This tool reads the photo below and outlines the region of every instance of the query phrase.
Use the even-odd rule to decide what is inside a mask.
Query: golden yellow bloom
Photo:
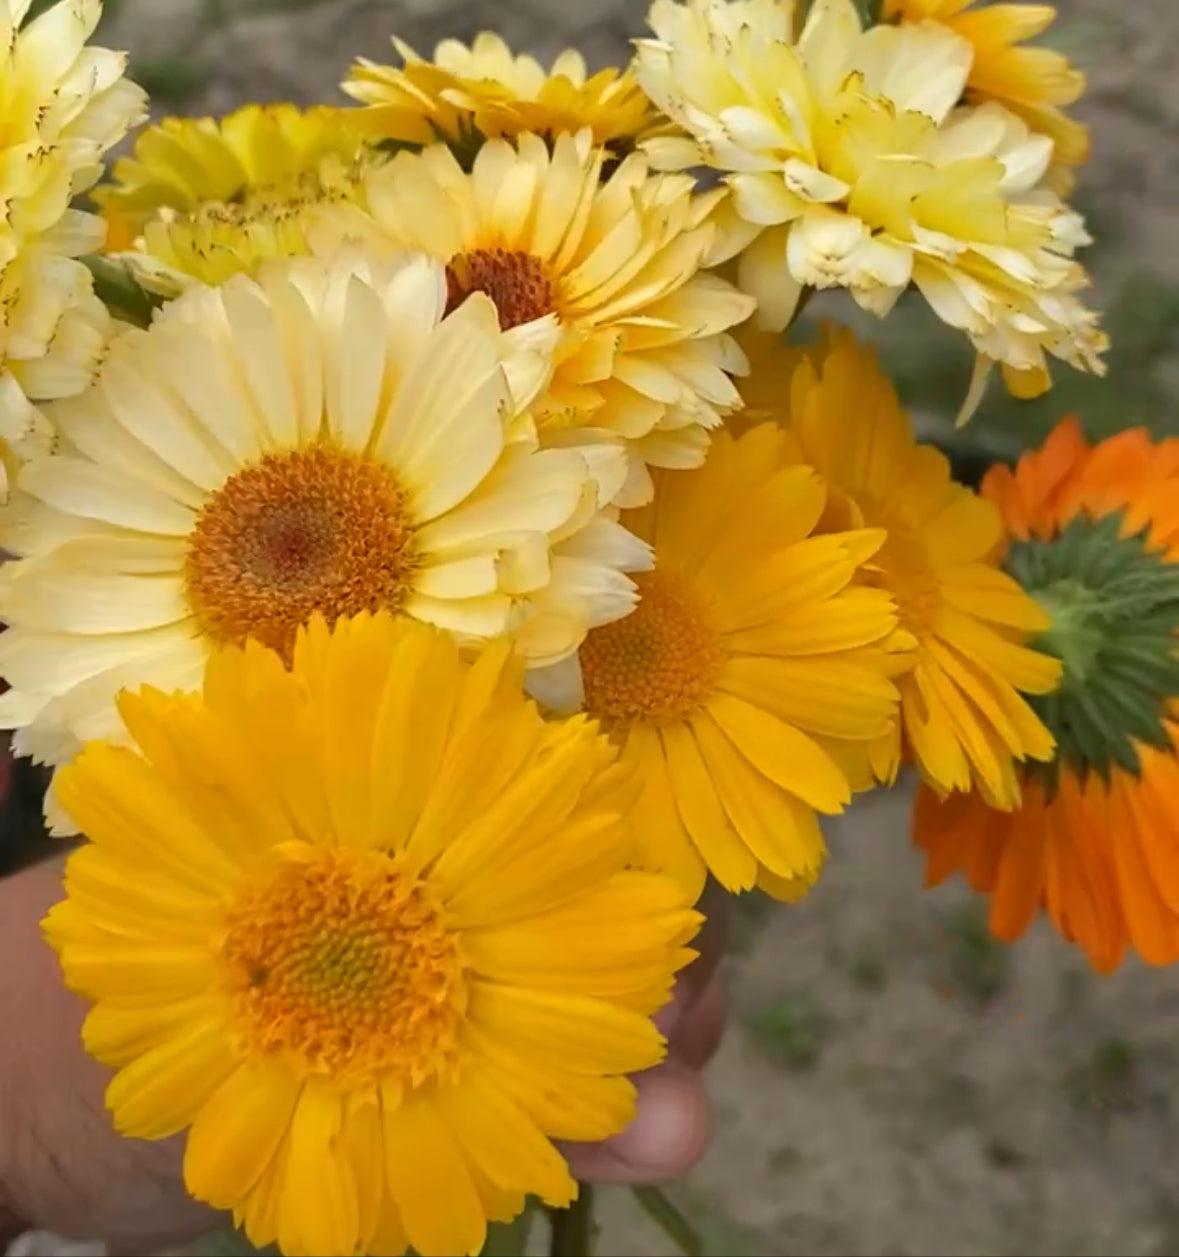
[[[110,317],[93,293],[90,273],[77,258],[102,246],[104,228],[98,217],[70,207],[72,198],[89,188],[101,173],[103,156],[145,112],[144,92],[124,78],[125,55],[86,45],[102,12],[99,0],[64,0],[22,27],[30,0],[0,0],[0,461],[5,482],[29,455],[47,447],[52,432],[31,403],[68,396],[87,385],[111,335]]]
[[[633,153],[602,183],[603,149],[595,148],[589,131],[558,137],[550,149],[536,134],[484,144],[469,174],[446,145],[399,155],[367,175],[367,212],[346,206],[319,213],[309,238],[322,249],[342,238],[358,238],[383,252],[420,249],[446,264],[452,302],[475,290],[492,296],[504,329],[523,327],[539,318],[555,317],[560,330],[552,381],[530,410],[546,444],[595,439],[624,443],[630,472],[615,501],[628,506],[647,500],[652,490],[647,466],[692,467],[703,459],[709,433],[740,400],[729,374],[743,369],[744,360],[727,330],[750,315],[754,302],[717,277],[698,270],[715,237],[709,215],[717,196],[697,196],[688,175],[650,176],[644,157]]]
[[[1020,3],[980,3],[976,0],[884,0],[883,16],[910,22],[933,20],[944,24],[969,41],[974,52],[967,84],[967,98],[976,103],[993,99],[1021,117],[1033,132],[1049,136],[1053,142],[1052,165],[1047,176],[1052,187],[1066,195],[1074,181],[1073,169],[1089,160],[1089,139],[1087,127],[1065,114],[1063,107],[1075,103],[1085,91],[1085,77],[1063,54],[1048,48],[1023,46],[1049,28],[1057,17],[1052,5]]]
[[[598,1140],[617,1132],[634,1116],[634,1088],[625,1075],[657,1064],[665,1046],[649,1015],[664,1003],[700,920],[672,880],[628,869],[633,782],[591,721],[547,725],[522,694],[520,667],[499,647],[466,664],[446,634],[384,614],[301,631],[290,672],[272,651],[224,649],[208,660],[202,694],[168,695],[151,689],[119,700],[138,749],[95,742],[60,779],[61,799],[91,841],[67,861],[66,896],[45,922],[69,985],[95,1003],[82,1031],[88,1051],[118,1071],[106,1094],[118,1130],[148,1140],[188,1131],[183,1177],[192,1194],[232,1213],[256,1247],[276,1242],[286,1254],[478,1254],[489,1220],[511,1220],[529,1194],[565,1206],[578,1190],[551,1139]]]
[[[761,887],[781,899],[799,898],[817,878],[826,851],[815,813],[840,813],[851,797],[851,783],[836,758],[840,743],[863,744],[886,733],[896,716],[895,659],[890,652],[897,613],[887,592],[854,585],[855,576],[886,540],[880,529],[856,529],[819,537],[815,532],[827,505],[827,490],[811,468],[798,464],[797,444],[784,428],[768,422],[736,439],[720,433],[701,470],[658,474],[655,504],[623,515],[625,526],[654,544],[655,570],[639,575],[640,604],[629,616],[589,634],[576,660],[532,676],[533,692],[558,712],[583,705],[621,745],[623,762],[636,764],[644,789],[634,818],[642,865],[672,873],[696,894],[709,871],[730,891]]]
[[[682,169],[703,164],[722,171],[731,193],[729,223],[710,261],[739,254],[739,286],[757,296],[762,326],[780,328],[788,322],[804,289],[847,288],[861,307],[883,317],[911,283],[923,294],[939,317],[969,335],[983,366],[1001,362],[1010,388],[1026,397],[1048,388],[1046,354],[1099,373],[1105,338],[1076,294],[1088,281],[1072,254],[1087,240],[1080,218],[1038,185],[1051,158],[1053,144],[997,103],[958,109],[974,55],[969,41],[943,25],[881,25],[863,31],[853,0],[814,0],[795,43],[791,9],[772,0],[655,0],[650,20],[658,38],[638,42],[636,74],[656,103],[686,130],[687,136],[648,139],[643,145],[659,168]]]
[[[168,296],[189,277],[217,284],[232,274],[253,270],[263,259],[309,252],[300,227],[305,206],[351,199],[357,195],[359,176],[366,162],[384,160],[363,141],[352,110],[322,107],[305,110],[290,104],[254,105],[220,118],[165,118],[137,136],[132,156],[119,159],[113,169],[114,181],[94,191],[109,226],[108,251],[134,251],[143,256],[132,259],[149,284],[172,281]]]
[[[400,40],[392,41],[404,64],[400,67],[381,65],[362,57],[355,64],[343,90],[366,106],[361,121],[375,136],[423,145],[441,140],[472,156],[482,138],[512,137],[527,131],[551,138],[589,128],[596,142],[617,154],[630,150],[636,137],[654,123],[654,110],[631,73],[610,67],[590,77],[583,56],[573,49],[562,52],[548,71],[530,55],[515,55],[498,35],[483,31],[470,46],[451,38],[436,45],[433,61],[426,61]]]
[[[121,338],[89,392],[51,408],[68,450],[27,464],[3,541],[21,559],[0,570],[0,670],[13,688],[0,698],[0,726],[17,729],[16,750],[59,765],[72,757],[85,739],[118,732],[114,696],[124,687],[147,682],[171,689],[193,684],[213,646],[254,638],[289,656],[298,627],[318,611],[330,620],[384,607],[438,625],[473,643],[508,635],[532,663],[550,663],[572,654],[589,629],[629,610],[637,595],[623,569],[650,565],[648,548],[595,510],[607,487],[622,479],[621,458],[611,450],[537,450],[518,414],[548,373],[551,323],[530,330],[527,338],[501,333],[492,302],[478,293],[444,318],[447,293],[442,267],[420,256],[387,266],[344,255],[332,262],[309,258],[274,261],[253,280],[239,275],[219,289],[195,287],[164,308],[150,328]]]
[[[831,493],[826,528],[881,528],[887,537],[866,570],[866,579],[894,594],[901,624],[918,646],[912,669],[900,678],[901,714],[887,736],[871,748],[870,766],[877,779],[892,782],[904,751],[912,754],[927,779],[942,793],[976,787],[997,806],[1010,808],[1019,798],[1015,760],[1052,758],[1054,739],[1021,695],[1049,693],[1060,681],[1060,661],[1027,648],[1028,636],[1048,625],[1045,613],[997,564],[1002,525],[994,505],[952,480],[947,458],[932,446],[916,444],[910,421],[873,354],[849,333],[839,329],[807,354],[781,351],[776,376],[781,398],[779,415],[799,441],[802,458],[822,475]]]

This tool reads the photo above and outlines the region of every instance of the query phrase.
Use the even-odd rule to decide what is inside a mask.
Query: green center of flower
[[[1032,696],[1027,699],[1055,735],[1061,750],[1060,760],[1080,774],[1095,771],[1106,778],[1115,766],[1137,774],[1140,745],[1166,747],[1170,741],[1165,724],[1169,700],[1179,697],[1179,566],[1150,544],[1146,532],[1123,536],[1124,514],[1120,511],[1096,519],[1078,515],[1054,538],[1013,543],[1006,564],[1008,571],[1051,616],[1052,625],[1034,644],[1064,662],[1061,688],[1047,696]],[[1056,772],[1059,765],[1034,770]]]

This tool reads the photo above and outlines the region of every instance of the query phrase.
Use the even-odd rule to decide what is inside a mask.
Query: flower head
[[[643,865],[672,872],[695,892],[709,871],[730,891],[759,886],[780,898],[798,898],[816,880],[826,852],[815,812],[840,813],[852,795],[840,748],[882,737],[895,719],[897,696],[890,642],[897,616],[889,594],[854,583],[885,539],[878,528],[817,534],[829,495],[819,476],[798,461],[796,443],[780,425],[762,424],[737,439],[719,434],[702,469],[658,474],[655,504],[623,515],[625,525],[654,545],[655,569],[639,576],[640,603],[629,616],[590,634],[573,663],[534,676],[535,693],[556,708],[582,705],[622,747],[622,761],[636,765],[645,788],[634,817]]]
[[[470,46],[452,38],[437,44],[432,61],[426,61],[400,40],[392,41],[404,64],[399,68],[359,58],[343,86],[346,92],[366,106],[360,121],[373,136],[425,146],[441,139],[462,154],[473,154],[483,139],[534,133],[550,138],[590,128],[595,142],[620,155],[631,148],[636,138],[654,123],[654,111],[632,74],[611,68],[589,76],[583,56],[573,49],[562,52],[548,71],[530,55],[515,55],[498,35],[483,31]]]
[[[881,529],[885,537],[863,578],[895,596],[900,623],[917,651],[910,670],[900,677],[901,717],[871,749],[871,768],[877,779],[892,782],[904,753],[912,754],[926,778],[941,792],[977,787],[1000,806],[1011,807],[1019,797],[1015,761],[1022,758],[1051,759],[1054,744],[1050,733],[1022,695],[1047,693],[1059,682],[1059,662],[1026,646],[1029,635],[1048,626],[1045,613],[997,564],[995,553],[1003,534],[995,505],[952,480],[947,458],[933,447],[917,444],[911,423],[873,353],[845,330],[835,330],[808,353],[778,351],[779,414],[799,442],[801,455],[826,480],[831,498],[825,527]],[[757,409],[764,414],[771,369],[765,348],[750,349],[762,362]]]
[[[320,244],[357,237],[380,251],[421,250],[446,264],[452,302],[476,290],[493,297],[503,328],[522,327],[541,317],[555,317],[560,330],[552,381],[530,409],[545,444],[584,439],[583,432],[624,444],[630,463],[628,479],[616,500],[627,506],[647,500],[651,492],[647,466],[686,467],[702,461],[709,433],[740,400],[729,373],[742,370],[745,362],[727,330],[750,315],[754,302],[717,277],[698,270],[713,242],[712,195],[696,196],[690,176],[650,174],[643,156],[630,154],[603,183],[604,151],[585,132],[559,136],[550,147],[536,134],[489,142],[481,148],[469,173],[444,145],[398,156],[370,173],[365,184],[367,211],[321,213],[314,238]]]
[[[86,44],[101,15],[101,0],[63,0],[24,25],[30,0],[0,0],[0,289],[0,489],[27,457],[47,448],[53,433],[31,403],[69,396],[87,385],[112,333],[109,315],[93,293],[90,272],[77,258],[102,246],[105,227],[96,216],[70,207],[73,198],[90,187],[101,174],[103,155],[146,113],[144,92],[124,78],[125,55]]]
[[[916,812],[916,841],[928,853],[927,880],[938,883],[955,871],[965,872],[975,889],[991,895],[990,925],[1006,941],[1020,936],[1042,907],[1062,934],[1082,947],[1096,970],[1115,969],[1129,944],[1150,963],[1167,964],[1179,959],[1179,850],[1175,818],[1179,779],[1179,440],[1154,441],[1139,428],[1090,446],[1072,419],[1062,422],[1040,450],[1023,455],[1015,470],[997,466],[986,478],[982,490],[1001,512],[1006,536],[1004,565],[1044,610],[1046,624],[1037,644],[1061,660],[1064,675],[1058,691],[1031,700],[1058,743],[1050,762],[1022,767],[1023,804],[1011,814],[994,813],[976,793],[944,799],[923,791]]]
[[[265,259],[309,253],[301,222],[308,206],[351,201],[358,196],[361,176],[366,164],[385,160],[361,136],[350,110],[326,107],[304,109],[286,103],[246,106],[221,118],[164,118],[137,136],[132,155],[115,162],[112,181],[93,192],[108,225],[107,250],[122,254],[144,283],[171,296],[192,279],[215,284],[241,271],[251,272]]]
[[[255,643],[214,653],[203,672],[203,692],[176,696],[149,689],[119,700],[136,748],[94,742],[60,778],[61,799],[91,841],[68,859],[65,897],[45,922],[69,985],[94,1002],[83,1031],[87,1049],[117,1071],[106,1097],[119,1131],[152,1140],[187,1131],[184,1179],[193,1196],[229,1211],[258,1248],[276,1241],[286,1254],[418,1252],[426,1257],[479,1253],[488,1220],[510,1221],[530,1194],[563,1206],[578,1190],[551,1139],[598,1140],[620,1130],[634,1114],[634,1087],[623,1075],[657,1064],[664,1044],[649,1015],[665,1001],[699,919],[672,880],[628,869],[632,781],[591,721],[547,725],[522,694],[520,667],[495,646],[468,664],[445,633],[385,614],[300,631],[291,668]]]
[[[211,647],[256,639],[289,657],[298,628],[317,612],[330,620],[384,608],[441,626],[472,643],[508,635],[531,662],[550,663],[573,652],[589,628],[630,609],[636,592],[620,569],[649,563],[647,548],[595,511],[604,486],[622,475],[598,450],[537,450],[519,417],[520,388],[540,386],[549,365],[545,344],[503,335],[491,301],[478,293],[448,315],[444,270],[420,256],[386,267],[346,254],[332,261],[308,258],[272,262],[255,281],[239,275],[219,289],[195,287],[163,309],[151,328],[120,339],[91,390],[52,409],[69,450],[28,464],[4,543],[24,558],[3,568],[0,613],[10,627],[0,638],[0,671],[12,687],[0,700],[0,722],[19,729],[17,748],[57,764],[73,756],[79,741],[117,730],[114,696],[124,686],[146,682],[180,688],[197,678]]]
[[[758,297],[763,326],[781,328],[790,318],[804,289],[846,288],[864,309],[883,316],[912,283],[941,319],[969,335],[983,366],[1001,362],[1010,388],[1027,397],[1048,388],[1047,353],[1082,369],[1100,371],[1105,338],[1076,294],[1089,281],[1072,254],[1087,240],[1078,216],[1037,185],[1051,158],[1052,142],[996,103],[957,109],[973,62],[970,42],[945,26],[880,25],[864,31],[853,0],[814,0],[796,41],[790,9],[771,0],[655,0],[650,19],[657,37],[638,43],[636,74],[654,100],[687,134],[652,139],[643,145],[659,168],[680,169],[703,164],[722,171],[732,198],[712,261],[739,253],[740,286]]]
[[[1064,107],[1075,103],[1085,91],[1085,76],[1063,54],[1048,48],[1024,45],[1048,29],[1057,17],[1053,5],[1021,3],[981,3],[977,0],[884,0],[883,17],[910,22],[934,21],[945,25],[970,42],[973,55],[967,86],[967,99],[975,103],[995,101],[1021,117],[1033,133],[1047,135],[1054,143],[1048,181],[1063,195],[1072,189],[1074,168],[1088,161],[1089,141],[1087,127],[1067,115]]]

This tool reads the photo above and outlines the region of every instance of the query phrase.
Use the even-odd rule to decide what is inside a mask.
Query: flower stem
[[[677,1207],[662,1190],[653,1186],[634,1186],[631,1191],[636,1201],[644,1211],[665,1233],[686,1257],[702,1257],[703,1242],[700,1236]]]
[[[548,1209],[551,1231],[549,1252],[551,1257],[592,1257],[595,1229],[593,1221],[593,1199],[592,1188],[587,1183],[580,1183],[578,1198],[566,1209]]]

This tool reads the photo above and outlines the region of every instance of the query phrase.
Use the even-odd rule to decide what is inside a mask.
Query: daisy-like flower
[[[52,432],[31,403],[71,395],[87,385],[111,335],[110,318],[93,291],[90,273],[77,258],[102,246],[104,227],[98,217],[69,207],[73,197],[89,188],[101,174],[103,155],[146,113],[144,92],[124,78],[125,55],[86,45],[101,15],[100,0],[64,0],[24,25],[31,0],[0,0],[0,299],[0,462],[7,480],[25,458],[48,447]]]
[[[0,573],[0,671],[12,688],[0,698],[0,726],[18,729],[14,748],[56,765],[70,759],[85,739],[118,733],[114,696],[125,686],[144,683],[182,689],[196,681],[212,646],[255,639],[289,657],[298,627],[318,612],[330,620],[381,607],[442,626],[469,643],[509,635],[532,663],[551,663],[575,651],[588,629],[631,608],[636,592],[621,568],[650,565],[648,548],[594,510],[624,470],[612,450],[537,450],[517,416],[523,388],[542,385],[549,357],[534,328],[527,343],[501,333],[492,302],[478,293],[445,318],[447,291],[442,267],[420,256],[386,268],[346,254],[336,260],[292,259],[271,263],[256,281],[240,275],[218,289],[195,287],[163,309],[150,328],[117,341],[93,389],[51,410],[67,448],[26,465],[3,543],[22,557]]]
[[[658,475],[655,504],[623,515],[627,527],[654,545],[655,568],[639,576],[640,602],[630,615],[589,635],[575,660],[532,677],[534,692],[557,712],[583,706],[622,747],[622,760],[637,766],[644,788],[634,819],[642,865],[671,873],[697,894],[708,872],[733,891],[760,887],[780,899],[798,899],[818,877],[826,851],[815,812],[838,814],[852,795],[834,744],[867,742],[884,734],[895,719],[897,699],[890,648],[897,615],[888,593],[853,583],[886,538],[879,528],[815,535],[827,503],[827,490],[813,470],[798,463],[796,442],[780,426],[767,422],[737,438],[720,433],[702,469]]]
[[[91,841],[67,861],[66,896],[45,922],[69,985],[95,1003],[82,1032],[89,1051],[118,1070],[106,1098],[121,1133],[150,1140],[188,1131],[183,1176],[192,1195],[229,1211],[256,1247],[276,1241],[285,1254],[478,1254],[489,1220],[510,1221],[530,1194],[566,1206],[578,1190],[551,1139],[598,1140],[621,1130],[634,1114],[634,1088],[625,1075],[657,1064],[665,1046],[649,1015],[665,1002],[700,920],[672,879],[627,868],[632,840],[626,818],[634,783],[592,721],[548,725],[523,695],[519,667],[497,646],[469,664],[438,630],[383,614],[301,632],[291,668],[257,645],[219,651],[208,661],[202,693],[180,696],[149,690],[119,700],[138,749],[96,742],[61,776],[62,799]]]
[[[107,251],[124,254],[147,284],[173,296],[188,278],[216,284],[241,271],[251,271],[264,259],[308,253],[300,222],[307,205],[347,201],[357,196],[361,172],[367,163],[384,160],[361,136],[352,110],[324,107],[306,109],[283,103],[247,106],[221,118],[166,118],[138,134],[132,154],[114,163],[113,180],[93,192],[108,224]]]
[[[798,440],[802,458],[824,478],[830,494],[826,527],[882,529],[885,537],[864,577],[895,596],[901,626],[917,645],[912,667],[898,681],[901,697],[900,720],[869,750],[873,776],[891,784],[905,753],[913,756],[925,777],[941,792],[977,788],[1000,807],[1012,807],[1019,798],[1016,759],[1051,760],[1054,738],[1022,695],[1049,693],[1060,680],[1060,662],[1027,646],[1028,637],[1048,626],[1047,614],[998,565],[995,555],[1003,533],[995,505],[952,480],[948,459],[934,447],[917,443],[910,420],[872,351],[840,328],[808,352],[778,350],[774,372],[771,348],[753,347],[750,356],[761,360],[759,414],[770,407],[766,394],[771,370],[779,381],[779,416]]]
[[[472,156],[483,139],[533,132],[549,138],[590,128],[596,143],[619,155],[633,147],[635,139],[656,122],[652,106],[630,72],[611,67],[589,76],[584,58],[575,50],[562,51],[548,71],[530,55],[515,55],[498,35],[483,31],[470,46],[452,38],[436,46],[433,61],[427,61],[399,39],[392,40],[403,66],[384,66],[364,58],[357,60],[343,90],[367,107],[361,114],[362,123],[375,136],[425,146],[441,139],[459,153]]]
[[[985,478],[982,490],[1001,512],[1006,534],[1005,567],[1042,607],[1049,623],[1038,644],[1064,663],[1059,691],[1032,701],[1059,742],[1051,762],[1022,768],[1023,802],[1013,813],[995,813],[979,795],[919,795],[915,818],[915,840],[927,853],[927,880],[933,884],[962,871],[976,890],[990,895],[990,928],[1002,940],[1018,939],[1042,907],[1063,936],[1081,946],[1095,970],[1111,972],[1130,945],[1153,965],[1179,961],[1179,655],[1179,440],[1155,441],[1139,428],[1090,446],[1072,419],[1060,424],[1040,450],[1023,455],[1015,469],[996,467]]]
[[[630,154],[603,184],[604,153],[588,131],[556,138],[551,147],[532,133],[483,145],[469,174],[446,145],[399,155],[367,175],[367,212],[347,207],[321,212],[310,237],[317,247],[352,237],[382,251],[421,250],[446,264],[452,303],[478,290],[492,297],[505,330],[554,315],[560,329],[553,379],[531,410],[543,442],[584,441],[587,427],[596,438],[623,442],[629,458],[629,477],[616,501],[631,506],[647,500],[652,490],[647,466],[691,467],[703,460],[710,430],[741,401],[729,373],[744,370],[744,359],[727,330],[750,316],[755,303],[728,283],[699,269],[713,242],[715,194],[695,195],[691,176],[649,174],[644,156]]]
[[[1021,117],[1033,132],[1049,136],[1054,144],[1048,182],[1058,191],[1066,194],[1075,182],[1074,168],[1085,163],[1090,153],[1087,127],[1067,115],[1064,108],[1076,102],[1085,90],[1085,76],[1063,54],[1048,48],[1024,44],[1044,32],[1056,21],[1056,10],[1052,5],[1021,3],[981,3],[977,0],[884,0],[882,17],[910,22],[937,21],[970,41],[973,55],[967,86],[967,98],[974,102],[996,101]]]
[[[1049,388],[1046,354],[1080,369],[1101,372],[1105,337],[1076,293],[1089,282],[1073,252],[1088,240],[1078,216],[1038,185],[1052,156],[1052,142],[996,103],[958,110],[974,55],[969,41],[943,25],[880,25],[863,31],[854,0],[814,0],[796,42],[791,8],[774,0],[655,0],[649,20],[658,38],[638,42],[636,74],[650,95],[688,134],[650,139],[643,146],[660,169],[706,165],[722,171],[732,197],[712,261],[739,253],[739,286],[757,296],[762,326],[781,328],[790,320],[804,289],[846,288],[862,308],[883,317],[912,283],[943,321],[967,333],[981,358],[972,403],[991,364],[999,362],[1011,391],[1030,397]]]

